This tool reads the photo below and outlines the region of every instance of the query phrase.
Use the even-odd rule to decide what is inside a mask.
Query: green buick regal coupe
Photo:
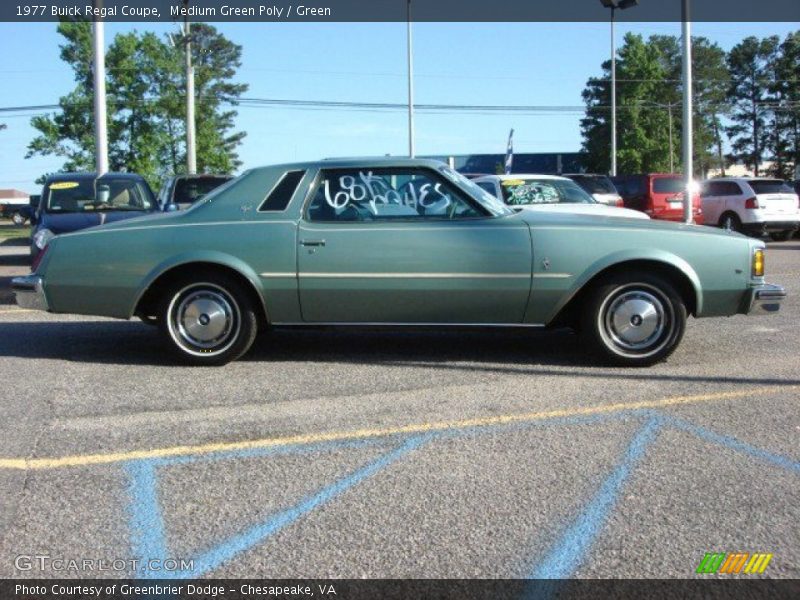
[[[622,365],[646,366],[666,358],[680,343],[688,316],[702,317],[776,312],[785,296],[784,288],[764,283],[764,243],[712,228],[610,216],[554,214],[512,210],[441,162],[404,159],[348,159],[255,168],[219,188],[185,211],[127,220],[53,238],[40,255],[30,275],[12,281],[18,304],[27,308],[129,319],[134,316],[158,326],[170,347],[184,360],[199,365],[222,365],[246,353],[260,328],[323,325],[573,327],[604,361]]]

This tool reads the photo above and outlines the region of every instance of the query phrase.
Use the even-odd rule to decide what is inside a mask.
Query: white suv
[[[781,241],[790,239],[800,224],[800,200],[792,188],[782,180],[761,178],[718,178],[703,181],[701,192],[702,207],[706,225],[717,225],[729,230],[755,235],[769,234],[775,240]]]

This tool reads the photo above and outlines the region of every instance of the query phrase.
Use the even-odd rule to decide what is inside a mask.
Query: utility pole
[[[692,78],[691,27],[689,0],[682,0],[682,74],[683,92],[682,153],[685,182],[684,205],[684,221],[690,224],[693,220],[692,201],[694,184],[693,179],[693,108],[692,95],[693,91]]]
[[[104,36],[104,24],[102,20],[96,19],[93,23],[93,90],[96,160],[95,167],[98,175],[104,175],[108,170],[107,125],[106,90],[105,75]]]
[[[414,127],[414,114],[413,63],[412,33],[411,10],[411,0],[407,0],[407,46],[408,86],[408,138],[409,158],[415,158]]]
[[[187,166],[187,173],[191,175],[196,173],[197,169],[196,162],[196,145],[195,110],[194,68],[193,68],[191,52],[191,32],[189,19],[187,14],[184,21],[184,34],[185,54],[186,76],[186,144]],[[188,12],[189,0],[183,0],[184,5]]]
[[[668,102],[669,120],[669,147],[670,169],[670,173],[674,173],[674,161],[673,128],[673,104]]]

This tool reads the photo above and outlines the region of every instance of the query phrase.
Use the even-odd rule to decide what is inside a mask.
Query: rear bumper
[[[27,276],[19,277],[12,279],[11,286],[12,290],[15,294],[17,303],[20,307],[27,309],[48,311],[49,309],[43,286],[43,279],[39,276],[32,274]]]
[[[763,222],[749,223],[742,224],[742,229],[748,233],[763,233],[779,231],[793,231],[797,230],[799,225],[798,221],[761,221]]]
[[[781,304],[787,295],[783,287],[781,286],[769,284],[762,284],[749,289],[745,296],[742,308],[739,313],[751,315],[760,315],[778,312]]]

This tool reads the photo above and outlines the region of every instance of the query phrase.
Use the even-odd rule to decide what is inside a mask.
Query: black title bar
[[[4,0],[0,4],[0,20],[7,22],[44,22],[70,18],[93,20],[144,22],[166,22],[182,20],[214,22],[403,22],[409,20],[420,22],[597,22],[609,20],[611,11],[598,0],[374,0],[193,0],[187,2],[179,0]],[[690,0],[689,21],[703,22],[797,22],[800,26],[800,0]],[[677,22],[682,20],[682,0],[640,0],[627,10],[615,10],[617,20],[643,22]]]

